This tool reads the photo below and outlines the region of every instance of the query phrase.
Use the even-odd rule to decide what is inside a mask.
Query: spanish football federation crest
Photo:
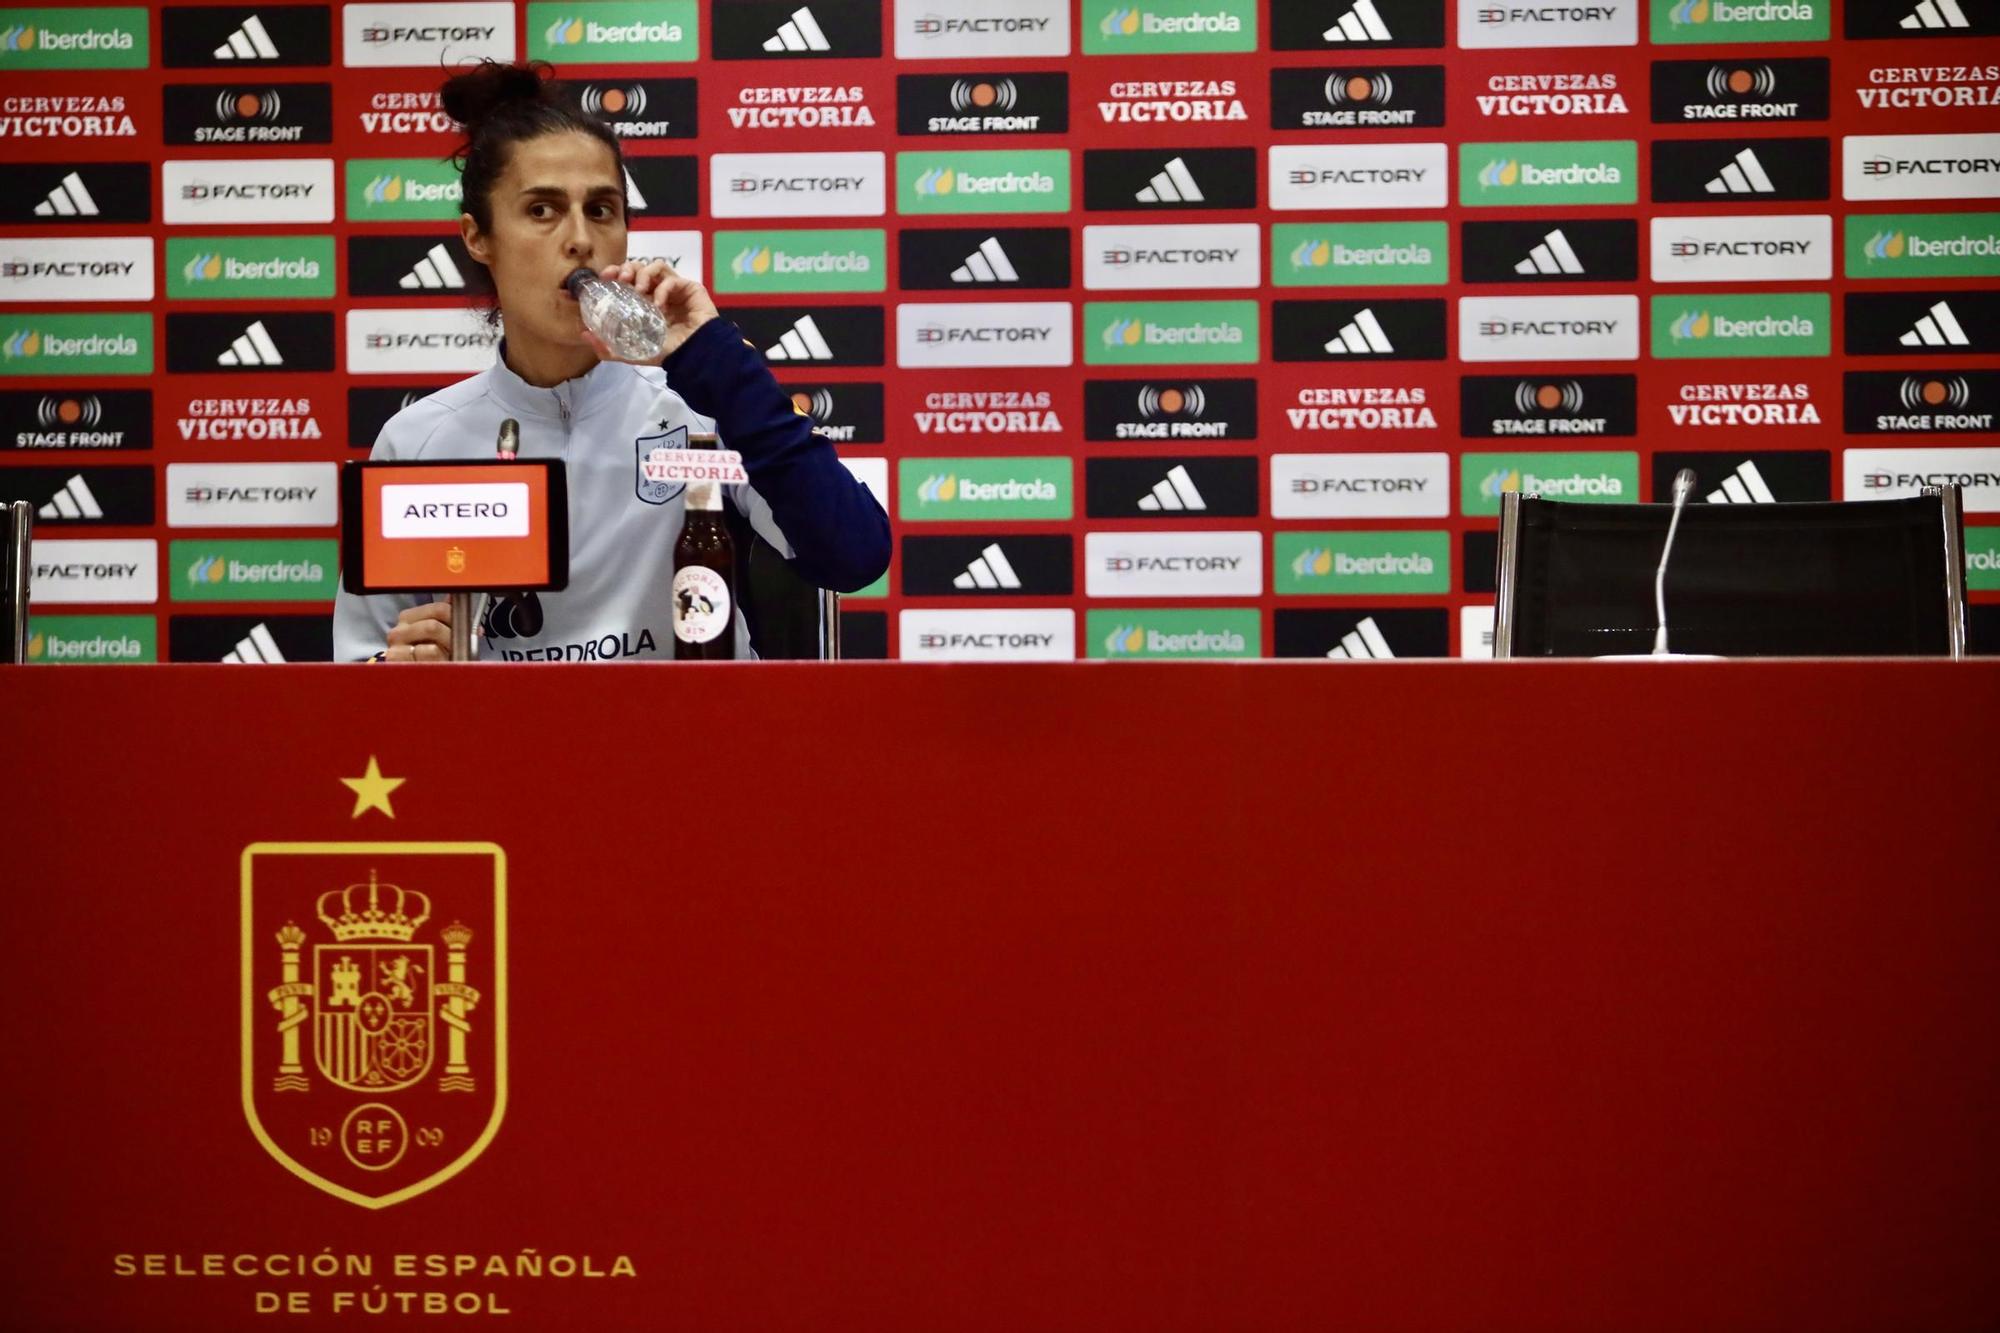
[[[506,1102],[505,861],[501,848],[489,843],[260,843],[246,849],[242,859],[243,1101],[251,1129],[266,1150],[297,1176],[348,1201],[376,1209],[412,1197],[448,1180],[473,1162],[496,1135]]]

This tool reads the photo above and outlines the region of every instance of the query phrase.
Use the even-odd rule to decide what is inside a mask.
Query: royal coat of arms
[[[314,1185],[364,1206],[382,1207],[434,1187],[471,1164],[496,1133],[505,1105],[504,855],[491,844],[256,844],[243,857],[244,1104],[254,1134],[281,1163]]]

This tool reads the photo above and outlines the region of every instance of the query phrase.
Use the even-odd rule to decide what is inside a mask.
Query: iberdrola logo
[[[1290,261],[1293,269],[1324,268],[1330,263],[1331,245],[1324,240],[1308,239],[1291,251]]]
[[[187,571],[190,584],[221,584],[227,580],[227,562],[223,557],[215,555],[206,555],[198,558],[190,564]]]
[[[1105,329],[1102,335],[1102,342],[1107,347],[1127,346],[1132,347],[1140,346],[1144,338],[1144,325],[1142,320],[1129,318],[1113,319]]]
[[[1142,653],[1146,643],[1146,631],[1143,625],[1120,625],[1113,629],[1104,641],[1107,654],[1115,656]]]
[[[1327,576],[1331,571],[1333,566],[1333,555],[1330,548],[1309,547],[1301,551],[1291,564],[1293,575],[1303,579]]]
[[[38,661],[44,656],[46,648],[46,637],[44,633],[36,632],[28,640],[27,655],[28,661]]]
[[[1478,179],[1482,188],[1495,187],[1512,187],[1520,182],[1520,167],[1517,159],[1503,159],[1490,162],[1480,171]]]
[[[220,276],[223,266],[223,256],[218,252],[196,253],[183,268],[184,278],[191,283],[213,280]]]
[[[7,360],[36,357],[40,354],[42,339],[39,331],[31,328],[24,328],[17,331],[0,346],[0,352]]]
[[[1497,498],[1504,494],[1520,492],[1521,476],[1519,469],[1514,469],[1496,469],[1488,473],[1482,480],[1480,487],[1481,494],[1488,498]]]
[[[916,192],[920,195],[931,196],[953,194],[956,186],[956,170],[949,167],[934,167],[924,172],[918,179],[915,185]]]
[[[1100,24],[1100,33],[1106,37],[1129,36],[1139,33],[1142,20],[1141,12],[1135,7],[1115,8],[1107,14]]]
[[[1697,312],[1684,312],[1671,324],[1670,333],[1675,342],[1704,339],[1710,336],[1714,324],[1709,312],[1704,310]]]
[[[940,503],[949,503],[955,500],[958,494],[958,481],[955,474],[933,474],[926,477],[917,490],[921,504]]]
[[[404,190],[403,178],[395,175],[373,177],[365,188],[364,195],[368,202],[377,204],[392,203],[401,200]]]
[[[581,18],[562,17],[558,19],[547,28],[545,35],[547,42],[551,45],[570,45],[582,42],[586,26]]]
[[[746,248],[738,253],[732,261],[732,271],[739,276],[757,276],[766,275],[771,271],[772,259],[770,246]]]
[[[36,47],[36,28],[28,25],[13,25],[0,32],[0,48],[9,51],[29,51]]]
[[[1906,238],[1902,232],[1880,232],[1869,238],[1864,247],[1864,255],[1869,261],[1882,260],[1894,260],[1902,258],[1906,251]]]
[[[1692,24],[1696,25],[1705,23],[1709,20],[1711,11],[1710,0],[1678,0],[1669,13],[1670,23],[1676,27]]]

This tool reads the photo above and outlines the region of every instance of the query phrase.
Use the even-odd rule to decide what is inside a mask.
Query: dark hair
[[[485,232],[492,226],[491,190],[507,166],[514,144],[555,133],[576,132],[596,138],[610,150],[623,175],[619,140],[603,122],[585,113],[563,85],[553,79],[553,66],[543,61],[506,65],[489,59],[448,78],[441,89],[442,109],[465,129],[466,141],[452,157],[462,171],[462,206]]]

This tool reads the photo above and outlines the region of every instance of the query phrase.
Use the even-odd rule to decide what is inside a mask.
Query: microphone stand
[[[476,622],[482,617],[490,595],[486,592],[454,591],[448,597],[451,621],[450,661],[467,662],[473,660],[473,646]],[[500,424],[496,442],[496,457],[503,462],[514,462],[519,450],[519,425],[517,420],[509,417]]]

